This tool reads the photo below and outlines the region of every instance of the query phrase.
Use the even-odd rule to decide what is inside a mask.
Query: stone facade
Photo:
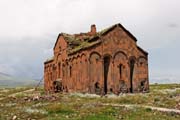
[[[54,57],[44,62],[44,86],[46,91],[53,92],[59,91],[72,92],[94,93],[99,94],[115,93],[116,94],[130,92],[147,92],[149,89],[148,66],[148,53],[138,46],[136,38],[120,24],[116,24],[112,26],[99,32],[96,32],[96,26],[92,24],[90,32],[71,35],[70,34],[60,33],[55,44],[54,49]]]

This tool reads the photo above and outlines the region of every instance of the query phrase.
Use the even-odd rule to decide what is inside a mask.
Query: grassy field
[[[36,92],[32,87],[6,88],[0,88],[0,120],[13,120],[11,119],[18,120],[180,120],[180,114],[172,111],[168,112],[163,112],[160,110],[155,110],[150,107],[166,108],[176,110],[180,110],[180,84],[168,84],[164,85],[150,85],[150,93],[127,94],[123,94],[118,96],[114,95],[109,95],[101,97],[97,95],[91,94],[72,93],[70,94],[48,94],[50,95],[45,94],[42,88],[37,89]]]

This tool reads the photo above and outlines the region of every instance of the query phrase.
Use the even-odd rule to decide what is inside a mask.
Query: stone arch
[[[112,52],[108,51],[107,51],[105,52],[104,52],[102,56],[104,57],[108,57],[106,56],[110,57],[111,60],[112,58]]]
[[[76,72],[77,64],[77,59],[74,55],[72,58],[71,67],[71,75],[72,73],[70,80],[72,82],[69,83],[70,87],[70,88],[75,89],[76,85],[76,78],[77,70]]]
[[[109,53],[105,53],[103,56],[103,58],[108,57],[111,59],[113,58]]]
[[[86,54],[85,53],[81,53],[80,56],[83,57],[81,56],[86,56]]]
[[[82,56],[79,54],[78,53],[76,57],[79,58]]]
[[[80,67],[84,69],[80,69],[81,81],[81,86],[82,84],[81,89],[85,90],[87,85],[89,84],[87,83],[88,81],[87,82],[88,76],[88,64],[86,55],[84,54],[85,53],[81,54],[81,66]]]
[[[115,53],[113,57],[114,64],[113,69],[114,70],[113,73],[113,78],[115,86],[116,91],[119,92],[123,92],[128,90],[125,89],[128,89],[127,86],[129,76],[128,73],[129,69],[128,64],[128,58],[126,54],[122,51],[119,51]]]
[[[62,85],[67,86],[69,82],[68,79],[69,81],[68,76],[68,69],[69,63],[67,59],[64,61],[64,68],[63,66],[64,72],[64,84]]]
[[[137,62],[137,58],[134,56],[130,56],[129,58],[129,62],[132,60],[136,61],[134,62],[136,63]]]
[[[140,56],[137,61],[138,61],[138,66],[142,67],[140,66],[146,66],[147,64],[147,58],[143,56]]]
[[[141,59],[142,58],[146,60],[147,60],[147,57],[143,56],[139,56],[137,60]]]
[[[69,57],[68,61],[71,62],[72,62],[72,57]]]
[[[93,51],[95,52],[91,52],[89,56],[89,58],[90,64],[92,61],[93,57],[98,57],[96,58],[101,59],[101,55],[97,52]]]
[[[60,55],[61,56],[60,52],[59,54],[58,52],[56,59],[56,61],[60,61],[61,59]]]
[[[87,71],[87,58],[85,54],[82,54],[81,57],[82,66],[85,71]]]
[[[101,77],[102,73],[102,64],[101,55],[97,52],[92,52],[89,57],[89,71],[88,69],[89,75],[90,84],[89,88],[90,86],[90,91],[93,92],[94,92],[94,83],[96,82],[100,82],[102,75]]]
[[[122,51],[119,51],[115,53],[113,57],[114,60],[115,58],[116,57],[120,54],[125,56],[126,59],[128,59],[127,55]]]
[[[143,56],[140,56],[138,59],[138,88],[140,92],[145,91],[149,90],[148,89],[148,67],[147,58]]]
[[[74,56],[71,57],[71,61],[73,64],[73,60],[77,58]]]
[[[65,59],[65,64],[69,65],[67,64],[69,64],[69,59]]]
[[[76,77],[77,87],[76,85],[77,90],[80,90],[81,88],[81,74],[82,76],[81,69],[82,71],[81,66],[81,57],[78,53],[77,57],[77,61],[76,65],[77,65],[75,69],[76,69]]]

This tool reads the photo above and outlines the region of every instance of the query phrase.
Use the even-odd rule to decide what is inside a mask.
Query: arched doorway
[[[110,56],[105,56],[104,59],[104,94],[107,94],[108,90],[107,82],[108,80],[108,75],[110,63]]]
[[[134,68],[135,60],[134,59],[130,59],[130,92],[133,93],[133,78]]]

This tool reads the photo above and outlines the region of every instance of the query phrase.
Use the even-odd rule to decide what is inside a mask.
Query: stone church
[[[77,92],[88,93],[105,94],[112,93],[116,94],[123,93],[148,92],[149,88],[148,67],[148,53],[137,45],[137,39],[126,29],[120,24],[116,24],[98,32],[97,33],[95,25],[91,25],[91,28],[89,32],[85,33],[74,34],[60,33],[58,37],[54,46],[54,56],[44,62],[44,87],[47,92],[56,92],[60,91],[65,92]]]

